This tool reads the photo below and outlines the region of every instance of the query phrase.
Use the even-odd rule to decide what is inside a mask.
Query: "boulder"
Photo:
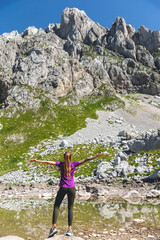
[[[124,153],[123,152],[119,152],[117,156],[120,157],[121,160],[123,161],[127,161],[128,160],[128,156]]]
[[[75,236],[72,236],[68,237],[64,235],[56,235],[53,237],[49,239],[53,240],[51,239],[58,240],[64,240],[69,238],[71,240],[85,240],[83,238]],[[45,239],[45,240],[49,240],[47,239],[49,238]],[[18,239],[17,238],[17,240],[18,240]]]
[[[130,200],[140,198],[142,197],[140,193],[139,192],[135,190],[132,190],[128,192],[127,195],[126,194],[123,198],[128,200],[129,199]]]
[[[100,163],[97,167],[95,171],[95,174],[99,179],[104,178],[107,176],[107,171],[112,168],[111,164],[107,162],[104,162]]]
[[[63,140],[60,144],[59,146],[62,148],[67,148],[69,146],[69,142],[67,140]]]
[[[18,237],[13,235],[9,235],[9,236],[0,237],[0,240],[24,240],[24,238]]]
[[[120,157],[116,157],[113,161],[113,165],[119,165],[121,162],[121,158]]]
[[[160,181],[160,170],[156,170],[154,173],[142,179],[144,182],[149,182]]]
[[[122,137],[123,140],[130,140],[134,138],[136,137],[134,136],[136,136],[134,132],[129,132],[125,130],[123,130],[119,132],[118,136]]]
[[[146,196],[148,198],[159,198],[160,196],[160,190],[153,189],[149,191]]]
[[[144,151],[155,150],[160,148],[160,138],[158,134],[158,131],[154,133],[149,133],[144,135],[144,136],[141,137],[143,138],[138,138],[138,137],[134,139],[128,141],[127,144],[130,151],[135,152]]]
[[[124,161],[121,161],[123,162],[119,162],[121,163],[115,167],[115,171],[117,172],[119,176],[122,175],[128,175],[128,162]]]

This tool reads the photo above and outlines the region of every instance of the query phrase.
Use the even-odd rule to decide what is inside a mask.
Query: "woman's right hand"
[[[36,162],[36,159],[30,159],[27,161],[32,162]]]

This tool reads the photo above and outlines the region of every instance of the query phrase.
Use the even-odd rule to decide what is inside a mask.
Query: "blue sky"
[[[6,32],[10,32],[17,29],[19,33],[23,32],[28,26],[33,26],[45,29],[49,23],[60,23],[61,18],[61,14],[64,8],[68,7],[72,8],[73,7],[79,8],[80,10],[84,10],[89,17],[96,22],[99,22],[102,26],[110,28],[112,24],[115,20],[117,16],[123,17],[127,24],[131,24],[133,26],[138,30],[139,25],[143,25],[150,29],[160,31],[160,0],[95,0],[0,0],[0,34]]]

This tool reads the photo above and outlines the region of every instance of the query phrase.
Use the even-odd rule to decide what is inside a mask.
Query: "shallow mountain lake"
[[[134,224],[134,219],[141,219],[145,221],[140,225],[143,227],[150,228],[160,230],[160,203],[153,203],[145,202],[137,204],[130,203],[123,201],[111,201],[107,202],[87,201],[76,201],[74,207],[74,218],[73,229],[75,234],[78,234],[79,232],[89,234],[93,232],[95,233],[104,232],[111,228],[113,229],[126,228],[130,227]],[[13,199],[9,200],[0,200],[0,237],[7,235],[16,235],[25,239],[32,240],[43,239],[47,237],[51,224],[52,218],[53,204],[54,200],[18,200]],[[67,202],[65,199],[61,206],[57,226],[60,234],[64,234],[67,229]]]

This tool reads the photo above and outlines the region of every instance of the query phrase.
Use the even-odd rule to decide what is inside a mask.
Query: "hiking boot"
[[[72,229],[68,229],[67,233],[66,231],[66,236],[73,236],[74,235],[72,231]]]
[[[48,237],[49,238],[53,236],[57,233],[57,231],[56,227],[52,228],[51,227]]]

